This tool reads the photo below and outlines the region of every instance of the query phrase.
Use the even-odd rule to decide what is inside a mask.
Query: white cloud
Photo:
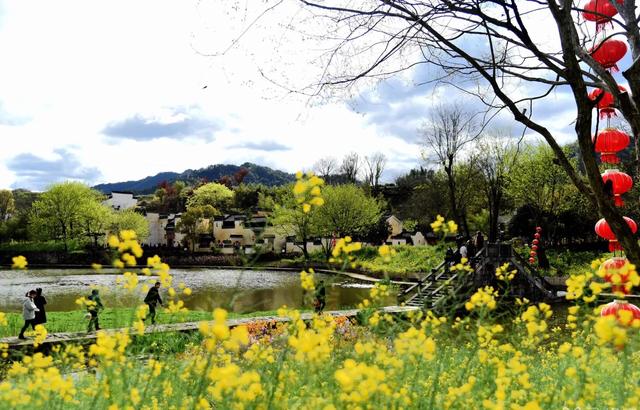
[[[320,156],[333,155],[339,157],[352,150],[365,154],[374,151],[401,153],[402,161],[390,155],[390,167],[408,167],[404,158],[418,155],[418,148],[380,130],[342,103],[308,106],[304,98],[281,98],[282,91],[260,77],[255,65],[255,52],[263,62],[271,50],[253,51],[232,48],[224,57],[210,57],[199,54],[225,49],[241,28],[215,2],[146,0],[136,2],[117,0],[99,3],[79,0],[64,0],[56,2],[5,2],[0,12],[0,55],[4,56],[0,70],[0,105],[3,119],[0,124],[4,145],[0,157],[0,186],[10,186],[25,180],[15,166],[15,158],[58,161],[60,150],[72,150],[79,169],[100,170],[91,174],[92,182],[111,182],[140,178],[163,171],[177,171],[220,163],[258,162],[288,171],[310,167]],[[272,63],[281,58],[280,69],[289,64],[302,68],[306,61],[281,54],[270,57]],[[260,34],[252,31],[252,39],[259,42]],[[137,134],[144,125],[156,127]],[[274,144],[289,148],[273,151]],[[197,138],[201,131],[206,138]]]

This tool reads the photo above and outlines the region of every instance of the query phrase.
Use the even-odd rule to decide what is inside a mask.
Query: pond
[[[189,309],[210,311],[216,307],[223,307],[231,311],[242,313],[254,311],[274,310],[284,305],[295,308],[302,307],[303,294],[300,284],[299,273],[294,271],[211,269],[172,269],[173,283],[176,287],[181,282],[192,289],[192,295],[180,297]],[[99,287],[104,305],[111,307],[130,307],[142,303],[144,295],[139,292],[132,294],[116,285],[117,272],[113,270],[104,270],[97,274],[88,269],[30,269],[25,271],[9,270],[0,270],[0,312],[20,312],[25,293],[29,290],[41,287],[48,302],[47,311],[70,311],[78,308],[74,301],[80,297],[89,295],[92,287]],[[327,285],[327,310],[354,306],[367,296],[372,284],[359,282],[340,276],[316,274],[317,280],[323,279]],[[148,280],[152,283],[158,278],[141,276],[141,281]],[[388,304],[395,304],[395,297],[389,297]],[[162,290],[161,295],[166,298],[166,290]]]

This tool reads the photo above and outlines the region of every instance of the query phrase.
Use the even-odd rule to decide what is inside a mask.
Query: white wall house
[[[141,244],[148,246],[168,246],[177,247],[181,245],[185,235],[181,233],[175,228],[180,220],[181,214],[171,214],[147,213],[145,216],[149,224],[149,237]]]
[[[133,193],[129,192],[123,192],[113,191],[103,203],[103,205],[109,206],[116,210],[124,210],[136,207],[138,202]]]

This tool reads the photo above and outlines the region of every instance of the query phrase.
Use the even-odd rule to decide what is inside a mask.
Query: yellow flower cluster
[[[25,257],[21,255],[19,256],[12,257],[12,268],[17,269],[25,269],[28,263],[26,257]]]
[[[110,364],[116,362],[124,362],[126,349],[131,340],[127,330],[120,331],[112,333],[108,333],[103,330],[97,331],[96,343],[90,346],[89,351],[89,356],[102,361],[103,364]]]
[[[208,374],[208,378],[213,384],[207,389],[215,401],[222,401],[227,396],[231,396],[243,402],[252,402],[259,398],[264,392],[262,387],[259,373],[255,371],[242,372],[238,365],[232,363],[222,367],[215,367],[210,370]]]
[[[484,348],[497,346],[498,342],[495,338],[496,335],[503,332],[504,330],[503,326],[499,324],[493,324],[495,325],[487,326],[479,325],[477,332],[477,338],[479,346]]]
[[[549,337],[547,332],[548,326],[545,320],[551,317],[553,312],[548,304],[540,303],[537,307],[532,305],[527,308],[525,312],[523,312],[518,321],[524,322],[526,327],[529,338],[527,341],[526,346],[535,345],[540,342],[541,339],[545,339]]]
[[[599,345],[611,344],[617,348],[620,349],[624,347],[628,340],[626,327],[620,324],[616,317],[612,315],[608,315],[610,316],[598,317],[593,328]]]
[[[306,291],[311,291],[315,290],[315,286],[314,273],[313,269],[309,269],[309,272],[304,271],[304,270],[300,272],[301,287]]]
[[[137,274],[133,272],[125,271],[121,277],[116,277],[116,283],[121,286],[125,289],[131,292],[135,291],[138,287],[139,281]]]
[[[442,232],[443,235],[452,234],[457,233],[458,229],[458,225],[452,220],[450,220],[445,223],[445,218],[440,215],[437,215],[436,220],[430,224],[431,227],[434,233]]]
[[[514,278],[517,272],[517,269],[515,269],[509,270],[510,266],[510,263],[506,263],[496,269],[496,275],[497,279],[502,281],[509,282]]]
[[[346,266],[347,263],[350,263],[352,268],[356,267],[355,262],[355,257],[349,254],[358,251],[362,249],[362,244],[359,242],[353,242],[351,236],[346,236],[343,238],[338,239],[332,251],[332,256],[328,261],[333,263],[342,262]]]
[[[461,258],[460,262],[455,264],[456,265],[451,266],[450,270],[453,271],[457,271],[463,273],[465,272],[470,273],[474,272],[474,270],[469,263],[468,258]]]
[[[394,346],[399,355],[410,356],[412,361],[419,358],[423,360],[429,360],[433,359],[436,349],[436,345],[434,340],[426,335],[423,329],[418,329],[414,327],[410,327],[407,331],[400,333],[394,341]]]
[[[391,247],[391,246],[384,244],[386,245],[382,245],[378,248],[378,252],[381,257],[382,257],[384,262],[386,263],[390,262],[392,257],[396,255],[396,250]]]
[[[469,301],[465,303],[465,308],[469,311],[476,309],[483,309],[494,310],[497,306],[495,298],[499,293],[490,286],[486,286],[477,290],[471,297]]]
[[[391,390],[386,383],[385,371],[374,365],[368,365],[364,363],[359,363],[352,359],[345,360],[342,368],[336,370],[334,377],[340,386],[341,390],[340,398],[343,402],[356,404],[361,403],[367,403],[376,393],[380,392],[386,395],[391,394]]]
[[[295,174],[297,180],[293,188],[293,192],[296,199],[297,203],[301,205],[304,213],[310,212],[313,206],[319,207],[324,205],[324,200],[321,196],[321,187],[324,183],[323,179],[316,176],[311,172],[305,174],[300,171]]]
[[[216,308],[213,313],[213,322],[201,322],[199,325],[199,332],[205,337],[204,344],[207,351],[214,352],[219,345],[222,345],[226,350],[235,352],[239,351],[242,346],[246,346],[249,342],[249,335],[246,326],[238,326],[230,329],[227,323],[228,312],[224,309]]]
[[[35,334],[34,340],[33,342],[34,348],[36,348],[42,344],[45,340],[48,334],[48,333],[44,325],[40,324],[36,325],[34,330]]]
[[[147,257],[147,268],[143,268],[142,270],[145,275],[150,275],[153,273],[158,276],[162,286],[168,288],[172,286],[172,277],[169,272],[170,268],[168,264],[162,262],[160,257],[157,254],[152,257]]]
[[[275,352],[272,346],[261,344],[263,343],[254,343],[249,347],[243,355],[243,358],[250,363],[275,363]]]
[[[573,274],[566,280],[567,290],[566,299],[571,300],[576,300],[582,298],[583,301],[588,303],[592,302],[596,299],[597,295],[594,294],[588,295],[585,294],[585,290],[588,289],[588,284],[594,275],[590,272],[587,272],[582,274]]]
[[[7,326],[8,324],[7,318],[5,313],[1,312],[0,313],[0,326]]]
[[[113,262],[113,266],[119,269],[121,269],[127,266],[136,266],[137,263],[136,258],[142,257],[143,253],[142,249],[137,239],[136,231],[130,230],[124,230],[119,232],[119,236],[114,235],[110,235],[108,239],[108,246],[118,251],[119,259],[117,259]]]
[[[376,303],[389,296],[390,294],[390,286],[387,284],[383,284],[377,281],[371,289],[369,293],[370,298],[373,303]]]
[[[23,390],[11,389],[9,382],[0,382],[0,399],[4,404],[21,403],[41,407],[45,407],[52,397],[61,399],[65,403],[70,404],[73,400],[77,392],[74,386],[73,378],[69,375],[63,376],[58,368],[53,366],[53,359],[49,356],[45,356],[41,353],[36,353],[32,356],[24,356],[21,362],[13,362],[7,373],[9,377],[19,380],[22,379],[26,382]]]
[[[319,363],[327,359],[333,350],[332,338],[336,325],[333,319],[329,316],[314,317],[312,326],[308,329],[306,325],[301,319],[299,313],[295,312],[287,312],[292,319],[293,325],[292,333],[288,339],[288,345],[296,352],[294,356],[296,360],[312,363]]]

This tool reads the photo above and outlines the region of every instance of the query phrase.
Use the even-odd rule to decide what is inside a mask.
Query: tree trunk
[[[502,192],[499,184],[500,184],[499,180],[489,180],[488,185],[485,190],[489,207],[489,223],[488,242],[493,243],[497,242],[499,234],[499,218],[501,203]]]
[[[447,181],[449,193],[449,198],[451,209],[453,215],[453,219],[461,226],[465,235],[468,236],[468,227],[466,219],[467,218],[462,216],[457,204],[456,195],[456,187],[453,172],[452,166],[445,166],[444,169],[447,176]]]

